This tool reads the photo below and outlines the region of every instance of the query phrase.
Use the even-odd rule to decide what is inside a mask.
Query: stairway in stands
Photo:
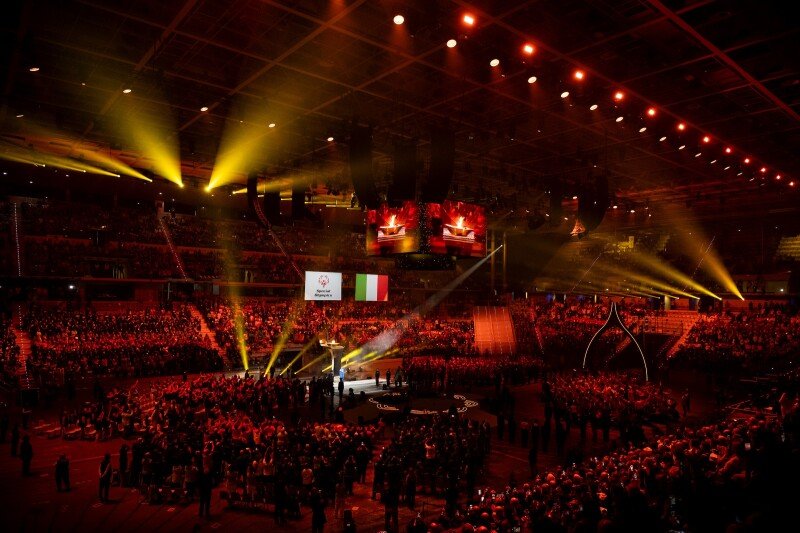
[[[516,342],[510,313],[507,307],[485,307],[479,306],[474,308],[473,316],[475,335],[475,348],[480,354],[499,355],[509,355],[516,352]]]
[[[191,303],[188,307],[192,316],[198,320],[201,326],[200,334],[201,338],[209,338],[212,347],[226,362],[226,357],[217,341],[215,333],[208,325],[202,313]]]
[[[157,215],[159,223],[169,248],[173,256],[177,267],[183,279],[188,279],[188,276],[186,274],[183,263],[177,250],[173,243],[172,237],[167,225],[164,221],[162,217]]]
[[[680,321],[682,328],[680,334],[674,344],[669,349],[666,354],[666,359],[672,358],[686,341],[692,328],[700,318],[700,314],[695,311],[668,311],[666,315],[675,321]]]
[[[12,315],[11,328],[16,338],[16,343],[20,350],[18,359],[17,374],[19,378],[21,388],[28,388],[33,385],[27,370],[27,362],[32,353],[32,341],[28,333],[22,326],[22,320],[25,313],[25,308],[23,304],[16,304],[12,311]]]
[[[21,247],[21,215],[18,203],[14,202],[12,206],[13,211],[12,230],[15,248],[15,258],[14,262],[16,269],[16,275],[21,278],[22,274]]]

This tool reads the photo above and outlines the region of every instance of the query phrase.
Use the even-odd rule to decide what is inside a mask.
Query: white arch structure
[[[642,349],[632,333],[627,329],[618,313],[616,302],[612,302],[609,315],[606,321],[592,337],[587,346],[584,357],[582,367],[585,369],[589,351],[596,338],[604,331],[613,325],[617,325],[625,332],[635,345],[641,356],[644,366],[645,376],[645,380],[649,381],[648,369],[645,356]]]

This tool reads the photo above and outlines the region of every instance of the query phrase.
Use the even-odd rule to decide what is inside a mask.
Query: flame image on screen
[[[396,223],[396,214],[392,214],[390,218],[388,224],[380,227],[381,232],[385,235],[395,235],[399,233],[403,229],[404,225],[403,223]]]
[[[468,236],[473,229],[465,225],[465,217],[459,216],[457,220],[455,225],[451,224],[444,224],[452,235],[460,237],[464,237]]]

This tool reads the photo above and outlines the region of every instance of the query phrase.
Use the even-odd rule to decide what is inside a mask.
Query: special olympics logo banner
[[[305,300],[333,300],[337,301],[341,300],[342,273],[334,272],[327,272],[305,271]]]

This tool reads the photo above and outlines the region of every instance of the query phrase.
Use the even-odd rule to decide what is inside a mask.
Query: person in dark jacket
[[[22,471],[23,475],[28,476],[30,475],[30,467],[33,456],[33,449],[28,435],[22,436],[22,442],[19,449],[20,457],[22,461]]]
[[[99,469],[99,498],[101,502],[106,503],[109,501],[109,496],[112,474],[111,457],[109,453],[106,453],[103,460],[101,461]]]
[[[381,370],[377,369],[375,371],[374,377],[375,375],[375,381],[376,387],[380,387],[380,371]]]
[[[66,492],[70,491],[69,470],[69,461],[66,456],[67,455],[62,454],[57,461],[55,465],[55,479],[57,491],[61,492],[63,488]]]

